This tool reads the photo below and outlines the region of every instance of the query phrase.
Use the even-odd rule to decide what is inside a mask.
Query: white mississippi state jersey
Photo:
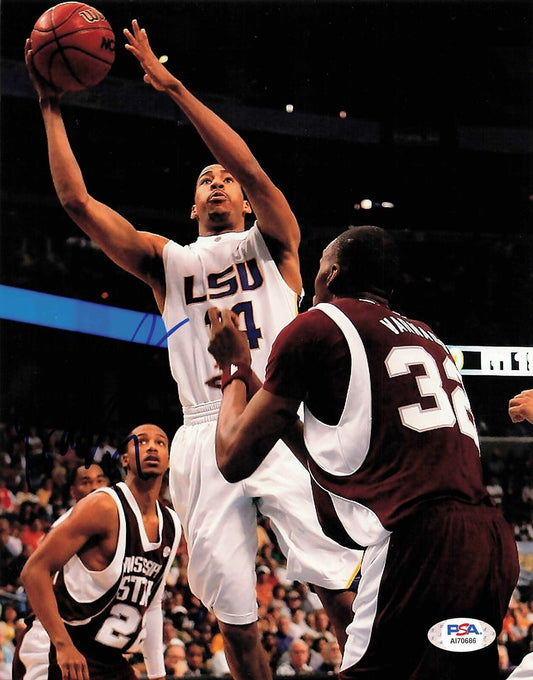
[[[171,372],[177,383],[181,405],[186,407],[220,400],[220,390],[208,386],[204,383],[219,371],[215,368],[215,360],[208,351],[210,332],[207,322],[207,310],[214,306],[224,309],[231,309],[239,316],[241,329],[246,331],[250,344],[253,369],[262,379],[272,343],[281,329],[297,315],[297,295],[285,282],[267,247],[258,227],[254,225],[250,230],[200,237],[193,244],[182,246],[170,240],[163,250],[166,285],[166,295],[163,317],[166,326]]]

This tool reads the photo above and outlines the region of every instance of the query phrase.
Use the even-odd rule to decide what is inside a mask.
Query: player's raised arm
[[[161,261],[162,251],[167,239],[157,235],[137,231],[126,219],[109,207],[93,198],[88,192],[79,166],[72,151],[61,114],[60,103],[62,92],[51,88],[39,78],[32,66],[31,42],[26,41],[26,62],[30,76],[38,95],[47,138],[49,162],[55,189],[58,197],[65,210],[73,220],[116,264],[151,285],[158,303],[161,309],[164,299],[164,275]]]
[[[299,402],[293,399],[283,399],[261,389],[261,382],[251,368],[250,349],[244,333],[240,331],[235,317],[230,310],[211,308],[208,312],[211,328],[209,350],[222,370],[222,383],[223,397],[218,420],[216,438],[216,452],[217,464],[226,481],[237,482],[251,475],[259,466],[278,439],[283,438],[288,431],[292,433],[290,439],[295,440],[294,425],[298,418],[297,413]]]
[[[138,23],[135,19],[132,23],[132,30],[125,29],[124,33],[128,41],[126,47],[139,61],[145,72],[145,81],[149,83],[157,90],[166,92],[181,109],[195,127],[218,162],[235,177],[244,189],[251,204],[262,232],[279,242],[281,251],[277,254],[278,266],[286,281],[297,293],[301,293],[301,277],[299,271],[298,249],[300,240],[300,233],[297,221],[284,195],[273,183],[261,167],[245,142],[234,130],[201,102],[176,78],[160,63],[150,46],[145,29],[139,27]]]

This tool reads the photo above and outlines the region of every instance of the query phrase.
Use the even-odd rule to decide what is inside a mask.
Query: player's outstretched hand
[[[41,101],[42,99],[60,98],[65,93],[61,90],[53,87],[49,84],[38,74],[33,65],[31,46],[31,40],[27,38],[25,45],[25,61],[28,72],[33,85]]]
[[[67,645],[57,647],[57,662],[61,669],[63,680],[90,680],[87,663],[85,658],[72,643]]]
[[[511,399],[509,403],[509,415],[513,423],[523,422],[525,420],[533,424],[533,389],[525,390]]]
[[[219,367],[222,368],[232,363],[242,362],[251,365],[251,357],[249,343],[245,332],[239,330],[239,320],[236,314],[227,309],[220,310],[219,308],[213,307],[208,310],[208,315],[211,327],[211,335],[208,350],[214,357]]]
[[[124,34],[128,41],[125,46],[126,50],[133,54],[138,60],[145,73],[144,77],[144,81],[153,86],[156,90],[163,91],[167,89],[176,80],[161,63],[154,53],[150,45],[145,28],[140,28],[137,20],[132,20],[132,32],[128,29],[124,29]]]

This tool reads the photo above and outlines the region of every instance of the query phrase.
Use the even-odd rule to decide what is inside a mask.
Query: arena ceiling
[[[168,67],[253,142],[264,163],[280,172],[280,181],[293,193],[303,193],[319,172],[324,178],[324,193],[346,188],[346,175],[350,173],[350,207],[370,192],[382,200],[397,200],[409,193],[409,201],[426,207],[463,204],[467,207],[498,201],[507,208],[496,219],[504,219],[510,206],[518,209],[516,227],[523,230],[531,216],[531,151],[533,147],[533,3],[508,0],[450,2],[446,0],[403,1],[219,0],[101,0],[95,4],[109,19],[117,38],[116,60],[109,77],[96,88],[64,98],[67,108],[112,112],[116,117],[90,118],[115,140],[123,134],[144,135],[148,129],[138,118],[183,123],[172,103],[143,84],[138,63],[123,48],[122,28],[136,17],[147,30],[156,54],[168,56]],[[9,173],[18,156],[27,157],[38,130],[25,130],[24,124],[39,126],[34,96],[22,60],[23,45],[36,19],[50,5],[32,0],[3,0],[1,5],[2,33],[1,45],[3,110],[4,186],[20,180]],[[98,178],[104,185],[115,181],[113,161],[101,166]],[[307,219],[319,223],[327,218],[311,196]],[[79,139],[94,148],[95,129]],[[171,134],[162,126],[161,135],[167,140]],[[330,178],[337,174],[343,176],[338,185]],[[119,175],[128,177],[128,168],[120,168]],[[188,162],[182,153],[177,165]],[[348,207],[340,219],[347,220]]]

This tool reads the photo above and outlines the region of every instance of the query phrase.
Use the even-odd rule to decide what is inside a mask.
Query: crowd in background
[[[60,429],[25,427],[15,422],[0,424],[0,680],[11,677],[10,668],[16,642],[30,608],[19,580],[21,569],[31,553],[49,530],[52,523],[75,503],[70,490],[73,475],[79,465],[93,461],[101,466],[109,484],[120,481],[123,476],[116,452],[120,437],[112,435],[80,438]],[[336,676],[341,656],[335,633],[318,598],[305,583],[287,582],[284,559],[267,519],[258,516],[257,597],[263,644],[275,676],[310,674],[319,677]],[[166,586],[164,602],[164,626],[165,662],[168,678],[196,676],[230,677],[216,619],[190,591],[187,576],[187,545],[182,541]],[[482,458],[487,489],[514,528],[517,541],[533,541],[533,458],[530,444],[507,450],[494,447]],[[502,678],[533,648],[533,591],[529,585],[520,585],[513,596],[498,640]],[[145,677],[142,656],[131,655],[130,661],[140,679]],[[168,485],[164,483],[160,499],[170,505]]]

